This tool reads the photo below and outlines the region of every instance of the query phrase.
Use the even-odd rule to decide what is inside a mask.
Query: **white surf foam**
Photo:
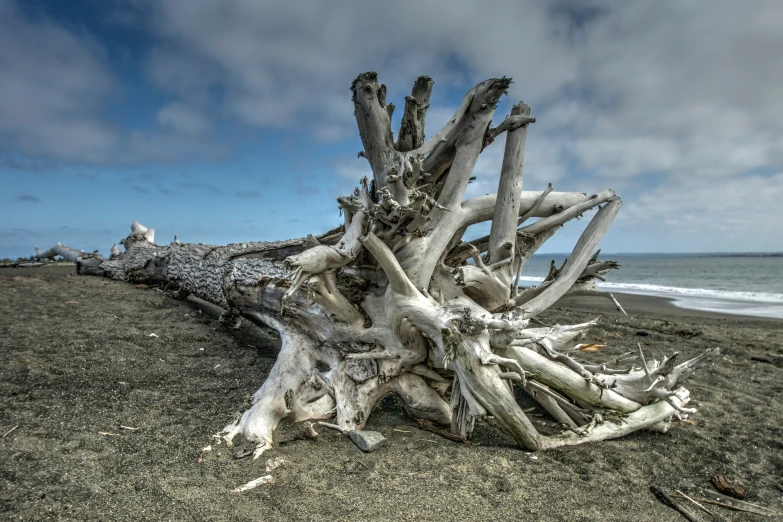
[[[603,291],[618,292],[671,298],[676,306],[691,309],[724,313],[768,317],[783,318],[783,294],[775,293],[729,291],[709,289],[675,287],[669,286],[639,283],[618,283],[609,282],[598,284],[598,289]],[[519,279],[524,284],[540,284],[544,278],[524,276]]]

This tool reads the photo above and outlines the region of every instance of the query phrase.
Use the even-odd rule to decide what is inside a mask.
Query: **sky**
[[[425,133],[433,136],[449,118],[468,89],[486,78],[508,76],[515,80],[493,118],[497,124],[522,99],[538,120],[530,126],[526,145],[524,190],[542,190],[551,182],[556,190],[595,193],[611,187],[625,203],[602,245],[605,252],[783,252],[783,2],[705,0],[647,1],[557,0],[348,2],[233,0],[0,0],[0,258],[27,256],[58,241],[77,248],[107,252],[137,220],[156,230],[156,242],[166,244],[177,234],[180,241],[216,244],[281,239],[321,233],[341,223],[335,197],[348,193],[369,170],[355,124],[349,86],[359,72],[377,71],[397,109],[392,128],[397,131],[404,99],[419,74],[435,79]],[[496,192],[505,139],[501,137],[481,155],[467,197]],[[569,252],[587,221],[569,223],[542,248],[542,252]]]

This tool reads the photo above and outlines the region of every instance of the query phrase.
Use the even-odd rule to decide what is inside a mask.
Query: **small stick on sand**
[[[328,428],[336,430],[345,435],[345,431],[341,428],[338,425],[321,421],[318,421],[317,424]]]
[[[743,507],[704,498],[696,497],[696,499],[700,502],[725,508],[730,510],[742,512],[746,512],[763,516],[773,516],[778,514],[774,512],[764,511],[754,509],[748,509]],[[760,509],[766,509],[765,507]]]
[[[16,425],[14,426],[3,434],[2,437],[3,439],[14,431],[20,426],[18,425]]]
[[[212,451],[212,446],[208,445],[200,451],[199,455],[197,459],[197,463],[201,463],[206,455],[207,452]]]
[[[241,493],[247,491],[256,487],[263,484],[274,484],[274,479],[271,475],[267,475],[251,481],[232,490],[232,493]]]
[[[753,509],[760,510],[759,514],[764,513],[768,514],[768,516],[783,516],[781,513],[765,507],[743,501],[734,499],[733,501],[741,505],[747,506]]]
[[[682,514],[689,522],[698,522],[698,520],[685,508],[669,496],[667,492],[657,486],[651,485],[650,490],[660,502]]]
[[[684,493],[679,490],[675,490],[677,494],[675,497],[680,497],[693,503],[700,509],[714,518],[715,515],[705,507],[701,504]]]
[[[701,492],[707,497],[711,497],[713,496],[720,500],[723,500],[728,503],[734,503],[748,507],[749,509],[753,509],[760,510],[770,515],[780,516],[781,513],[765,507],[745,501],[728,497],[728,496],[712,491],[706,490],[706,489]]]
[[[124,430],[127,430],[134,431],[141,429],[139,428],[134,427],[126,426],[121,425],[120,428]]]
[[[118,433],[104,432],[100,431],[102,432],[97,432],[101,435],[108,436],[122,436]]]
[[[368,470],[370,470],[370,468],[366,465],[360,461],[355,459],[351,459],[355,462],[359,464],[363,467]]]

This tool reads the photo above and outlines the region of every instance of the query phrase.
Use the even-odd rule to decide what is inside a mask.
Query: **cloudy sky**
[[[435,81],[426,130],[430,136],[447,120],[467,89],[482,79],[506,75],[514,79],[508,98],[497,108],[496,123],[521,99],[530,104],[537,119],[527,140],[525,190],[541,190],[551,181],[557,190],[594,192],[614,188],[626,203],[603,245],[605,252],[783,251],[783,1],[670,1],[400,1],[392,2],[221,0],[0,0],[0,257],[17,257],[60,241],[82,249],[107,251],[135,219],[156,229],[158,242],[169,242],[175,233],[183,241],[213,243],[286,238],[321,232],[340,223],[334,197],[347,193],[368,170],[354,123],[349,85],[358,72],[376,70],[398,108],[418,75],[429,74]],[[469,195],[495,192],[504,140],[500,139],[482,155]],[[566,227],[545,246],[547,252],[569,252],[585,220]]]

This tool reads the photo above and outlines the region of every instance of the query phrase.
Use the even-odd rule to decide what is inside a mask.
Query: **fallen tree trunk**
[[[672,357],[659,364],[635,353],[603,365],[586,366],[571,356],[589,324],[546,328],[530,327],[530,320],[570,291],[593,291],[589,283],[617,265],[598,261],[594,251],[622,205],[612,190],[591,197],[578,193],[522,191],[525,137],[532,119],[529,107],[520,103],[498,127],[490,127],[495,105],[511,81],[505,78],[487,80],[472,88],[449,123],[429,141],[424,142],[424,122],[433,81],[419,77],[407,102],[398,141],[393,141],[385,88],[373,73],[363,73],[352,84],[356,118],[373,179],[363,179],[353,194],[338,199],[345,224],[324,235],[284,241],[234,244],[222,247],[194,244],[155,245],[153,232],[135,222],[123,245],[126,251],[108,260],[84,253],[77,260],[78,273],[167,287],[178,297],[193,295],[225,308],[220,321],[230,327],[243,317],[278,330],[283,344],[275,365],[245,413],[220,433],[228,443],[239,434],[256,443],[256,457],[273,446],[273,433],[281,419],[303,423],[309,436],[313,436],[312,420],[324,420],[344,432],[363,428],[375,403],[387,393],[398,393],[411,415],[447,427],[460,437],[469,437],[476,420],[490,414],[528,451],[612,438],[643,428],[655,429],[672,416],[691,413],[683,380],[718,354],[717,349],[675,367]],[[519,292],[517,283],[523,263],[564,223],[598,207],[564,267],[554,270],[541,286]],[[506,149],[497,194],[462,200],[480,152],[502,133],[506,133]],[[542,437],[516,402],[513,386],[522,387],[570,431],[559,437]],[[461,241],[469,225],[492,220],[490,236],[469,242]],[[640,361],[640,367],[610,368],[629,361]],[[542,218],[525,226],[526,219]]]

